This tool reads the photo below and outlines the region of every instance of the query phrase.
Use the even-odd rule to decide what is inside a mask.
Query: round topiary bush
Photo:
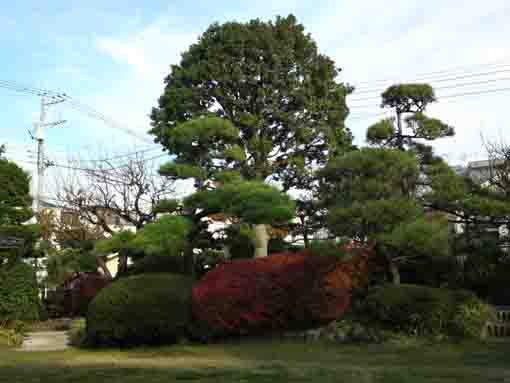
[[[4,323],[8,324],[14,321],[34,321],[38,319],[40,306],[36,277],[33,267],[23,262],[19,262],[13,265],[7,265],[0,267],[0,325]]]
[[[415,285],[387,285],[376,288],[368,294],[362,306],[363,317],[368,321],[394,331],[417,335],[450,335],[466,337],[480,337],[484,326],[489,318],[489,309],[473,293],[461,290],[452,290]]]
[[[146,344],[162,344],[175,342],[180,338],[186,335],[187,329],[191,321],[191,297],[192,279],[181,275],[152,273],[127,277],[119,280],[102,290],[94,299],[89,306],[87,317],[87,342],[94,345],[105,345],[124,346]]]

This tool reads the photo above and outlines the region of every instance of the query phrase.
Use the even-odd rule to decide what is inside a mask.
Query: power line
[[[465,79],[471,78],[480,77],[496,74],[506,73],[510,73],[510,69],[503,69],[505,70],[500,70],[484,72],[466,74],[452,77],[441,78],[436,80],[431,80],[430,83],[438,83],[447,82]],[[379,92],[382,90],[378,88],[376,89],[367,90],[356,92],[355,90],[355,94],[363,94]],[[417,81],[415,78],[414,80],[406,81],[412,83]]]
[[[460,97],[478,95],[494,93],[510,91],[510,87],[505,88],[493,89],[478,91],[461,93],[459,94],[454,94],[442,96],[441,95],[440,99],[447,99]]]
[[[40,88],[36,88],[19,84],[15,82],[6,80],[0,80],[0,87],[16,91],[17,92],[29,94],[40,97],[44,96],[50,98],[61,98],[67,95],[64,93]]]
[[[383,113],[368,113],[364,115],[353,115],[352,118],[350,114],[347,120],[352,121],[362,121],[378,117],[380,117],[387,116]]]
[[[111,169],[104,169],[84,168],[66,165],[60,164],[52,164],[52,166],[70,169],[73,170],[83,171],[88,172],[99,172],[97,171],[109,172],[131,166],[131,164],[130,163],[127,163],[114,167],[109,168]],[[150,161],[164,157],[169,155],[167,153],[163,153],[155,156],[144,159],[136,160],[139,162],[145,163]]]
[[[509,81],[510,77],[500,77],[502,78],[489,79],[485,80],[462,83],[452,85],[448,85],[439,87],[434,87],[434,90],[452,89],[460,87],[470,86],[477,85],[481,85],[502,81]],[[365,101],[375,99],[379,99],[382,97],[379,95],[377,96],[373,96],[354,99],[351,99],[351,101]],[[510,72],[510,70],[509,70],[505,72]]]
[[[156,150],[160,150],[162,148],[156,147],[152,148],[149,148],[132,152],[126,153],[120,155],[114,156],[107,158],[97,159],[85,160],[83,161],[92,162],[106,162],[114,160],[121,158],[129,157],[143,153],[151,152]]]
[[[450,75],[461,72],[471,71],[473,68],[484,67],[506,67],[510,66],[510,63],[505,63],[504,60],[500,60],[500,61],[482,64],[477,64],[473,65],[452,67],[448,69],[439,70],[437,71],[417,73],[414,78],[421,79],[443,77],[446,75]],[[363,87],[371,86],[380,83],[384,83],[391,82],[395,81],[396,76],[392,78],[381,79],[375,80],[368,80],[359,82],[354,85],[363,85]],[[505,58],[506,61],[509,58]],[[370,84],[365,86],[364,84]]]
[[[466,96],[481,95],[494,93],[505,92],[510,90],[510,88],[496,88],[494,89],[481,89],[474,91],[455,94],[440,95],[436,97],[438,101],[449,98],[456,98]],[[350,105],[351,108],[354,108],[359,111],[360,108],[368,108],[367,112],[373,108],[379,106],[375,104],[354,105]]]
[[[123,165],[107,169],[87,168],[76,166],[60,164],[49,161],[47,165],[49,167],[54,167],[77,171],[87,173],[96,177],[100,177],[106,181],[122,183],[126,183],[126,180],[120,179],[115,178],[115,173],[111,175],[111,172],[127,167],[131,166],[131,164],[123,164]],[[168,155],[163,153],[162,155],[154,156],[150,158],[144,159],[140,162],[146,162]],[[15,160],[15,162],[35,165],[38,163],[34,161]],[[161,175],[148,174],[148,176],[154,177],[158,177]]]
[[[130,135],[136,138],[145,142],[149,142],[153,143],[151,139],[140,134],[132,129],[119,124],[111,118],[89,106],[83,103],[77,101],[69,96],[66,97],[67,105],[71,108],[86,115],[91,118],[98,120],[111,127],[118,130],[121,130]]]
[[[151,141],[150,139],[139,134],[135,131],[119,124],[109,117],[104,114],[99,112],[93,108],[83,103],[79,102],[65,93],[22,85],[12,81],[0,80],[0,88],[2,88],[21,93],[41,97],[46,97],[57,101],[66,101],[70,107],[90,117],[101,121],[107,125],[115,129],[121,130],[145,142]]]
[[[129,162],[109,169],[104,169],[90,168],[61,164],[50,161],[48,165],[52,167],[65,168],[65,169],[81,171],[86,172],[97,172],[101,171],[104,172],[108,172],[124,168],[130,166]],[[143,163],[158,159],[169,155],[166,153],[162,154],[145,159],[140,160],[138,161]],[[19,162],[29,164],[38,164],[34,161],[16,160]]]
[[[107,158],[95,159],[79,159],[80,162],[94,162],[92,163],[101,162],[107,162],[122,159],[144,153],[152,152],[156,150],[160,150],[160,148],[147,148],[147,149],[131,152],[118,155]],[[11,156],[19,155],[20,153],[18,152],[16,152],[11,149],[7,149],[5,153]],[[26,153],[21,153],[25,155],[25,157],[30,157],[25,154]]]

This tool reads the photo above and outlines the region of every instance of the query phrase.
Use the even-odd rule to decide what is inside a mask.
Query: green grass
[[[448,382],[470,383],[475,382],[510,382],[510,343],[498,342],[431,345],[379,345],[345,346],[326,344],[311,344],[284,342],[251,342],[242,344],[184,345],[163,348],[135,349],[127,351],[110,350],[90,351],[73,349],[65,352],[23,353],[0,348],[0,382],[23,383],[47,382],[56,383],[70,382],[77,383],[149,383],[189,381],[198,382],[341,382],[352,383],[378,382],[387,383],[410,382],[414,383],[431,382],[439,383]]]

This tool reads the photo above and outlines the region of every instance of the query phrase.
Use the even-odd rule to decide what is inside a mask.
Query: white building
[[[458,174],[461,174],[469,177],[478,184],[484,187],[490,187],[490,181],[495,175],[494,170],[505,163],[501,161],[479,160],[481,161],[470,161],[466,167],[459,167],[456,169]],[[487,227],[486,230],[487,234],[505,242],[510,240],[508,225],[498,225],[500,226]],[[454,231],[457,233],[463,233],[465,230],[465,224],[459,223],[455,224]]]
[[[89,223],[84,221],[80,216],[79,212],[75,210],[55,205],[45,200],[41,200],[40,205],[40,211],[51,214],[54,219],[70,228],[74,227],[81,227],[84,225],[92,225]],[[106,223],[114,232],[123,231],[129,231],[136,232],[135,226],[117,215],[109,211],[105,211],[104,216]],[[113,277],[116,275],[118,268],[118,259],[117,254],[111,254],[106,257],[106,265]],[[44,265],[45,263],[45,259],[39,259],[37,267],[39,280],[43,280],[47,275]],[[54,235],[52,241],[54,246],[59,247],[59,246]]]

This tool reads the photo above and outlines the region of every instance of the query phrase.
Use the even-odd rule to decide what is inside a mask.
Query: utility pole
[[[62,120],[46,123],[46,115],[49,106],[57,104],[66,101],[65,96],[51,96],[51,101],[48,101],[48,98],[46,94],[41,94],[41,100],[39,121],[35,123],[35,136],[31,137],[37,141],[37,189],[35,195],[35,211],[39,213],[41,205],[41,199],[43,194],[44,184],[44,175],[45,169],[52,165],[47,161],[45,160],[44,149],[44,129],[48,127],[53,127],[64,124],[67,121]]]

